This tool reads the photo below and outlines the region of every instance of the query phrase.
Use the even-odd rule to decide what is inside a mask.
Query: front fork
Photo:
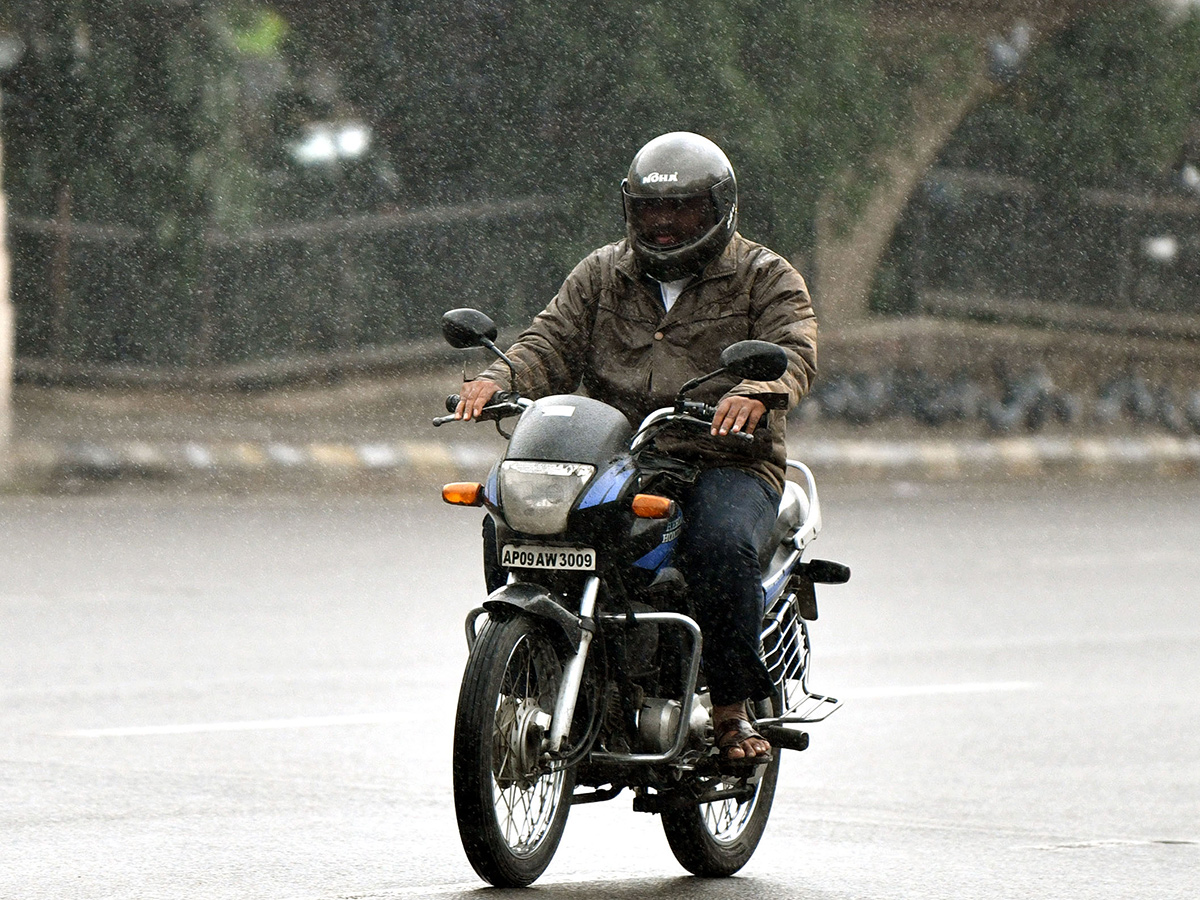
[[[591,644],[596,628],[595,612],[600,583],[599,578],[593,575],[585,580],[577,618],[559,607],[551,607],[558,612],[548,617],[562,625],[561,615],[578,627],[578,645],[574,653],[566,662],[555,699],[553,717],[546,724],[544,712],[537,716],[537,725],[548,726],[540,748],[541,752],[553,756],[560,754],[574,718]],[[639,621],[657,623],[664,626],[681,628],[690,636],[691,650],[681,704],[679,725],[669,747],[661,753],[599,753],[596,758],[625,763],[661,763],[675,759],[683,750],[689,733],[702,650],[702,639],[698,625],[689,616],[667,612],[650,612],[637,615]],[[477,620],[488,611],[481,607],[472,611],[466,619],[465,626],[468,647],[474,648]],[[609,615],[600,617],[603,622],[617,625],[628,621],[627,616]],[[532,608],[514,599],[510,604],[527,610]]]
[[[594,613],[600,583],[598,576],[587,577],[580,602],[579,618],[582,626],[578,648],[566,665],[560,685],[550,729],[543,748],[551,754],[558,754],[568,733],[573,719],[582,682],[590,644],[594,634]]]

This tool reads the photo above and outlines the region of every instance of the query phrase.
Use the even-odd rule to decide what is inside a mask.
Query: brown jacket
[[[766,405],[770,414],[759,424],[753,444],[702,434],[689,434],[669,448],[672,454],[707,467],[730,466],[754,472],[780,491],[784,474],[786,413],[805,395],[816,372],[816,320],[804,280],[786,259],[736,233],[724,252],[684,289],[669,311],[665,311],[657,284],[640,274],[626,240],[602,247],[578,263],[555,297],[509,349],[521,394],[533,397],[582,391],[619,409],[636,425],[649,412],[670,404],[684,382],[718,369],[721,350],[738,340],[757,339],[778,343],[789,353],[790,367],[782,378],[770,382],[738,381],[732,377],[718,377],[688,395],[714,405],[727,393],[755,397]],[[479,376],[505,385],[511,380],[506,366],[497,363]]]

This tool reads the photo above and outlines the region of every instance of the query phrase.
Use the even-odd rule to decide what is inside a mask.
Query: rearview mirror
[[[464,349],[487,346],[495,341],[498,335],[497,326],[489,316],[475,309],[462,308],[449,311],[444,314],[441,321],[442,334],[449,345],[457,349]]]
[[[780,377],[786,372],[788,365],[788,357],[783,348],[770,342],[755,340],[746,340],[731,345],[722,352],[720,360],[724,369],[742,379],[757,381],[771,381]]]

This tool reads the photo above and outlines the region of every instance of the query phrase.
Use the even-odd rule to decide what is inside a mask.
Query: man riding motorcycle
[[[764,605],[758,556],[774,522],[784,479],[786,413],[805,396],[816,373],[816,319],[804,279],[783,257],[737,233],[737,189],[733,167],[714,142],[686,131],[656,137],[636,153],[622,186],[627,238],[597,249],[575,267],[554,298],[508,350],[521,395],[533,398],[580,390],[619,409],[635,424],[654,409],[671,405],[682,384],[715,370],[721,350],[739,339],[773,341],[788,351],[789,370],[775,382],[738,381],[731,376],[714,378],[692,395],[717,407],[709,435],[673,437],[674,443],[659,442],[672,456],[697,465],[700,475],[681,498],[686,517],[675,566],[685,575],[692,611],[704,634],[703,663],[710,690],[716,742],[726,759],[768,760],[772,748],[750,723],[746,701],[770,697],[774,686],[758,654]],[[511,374],[498,363],[463,385],[455,417],[474,419]],[[756,434],[753,442],[732,441],[728,434]]]

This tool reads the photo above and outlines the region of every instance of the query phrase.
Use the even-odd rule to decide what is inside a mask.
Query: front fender
[[[573,651],[578,649],[583,631],[593,628],[590,622],[586,623],[560,605],[546,589],[538,584],[517,582],[502,586],[490,594],[483,607],[491,617],[501,618],[524,615],[551,623]]]

